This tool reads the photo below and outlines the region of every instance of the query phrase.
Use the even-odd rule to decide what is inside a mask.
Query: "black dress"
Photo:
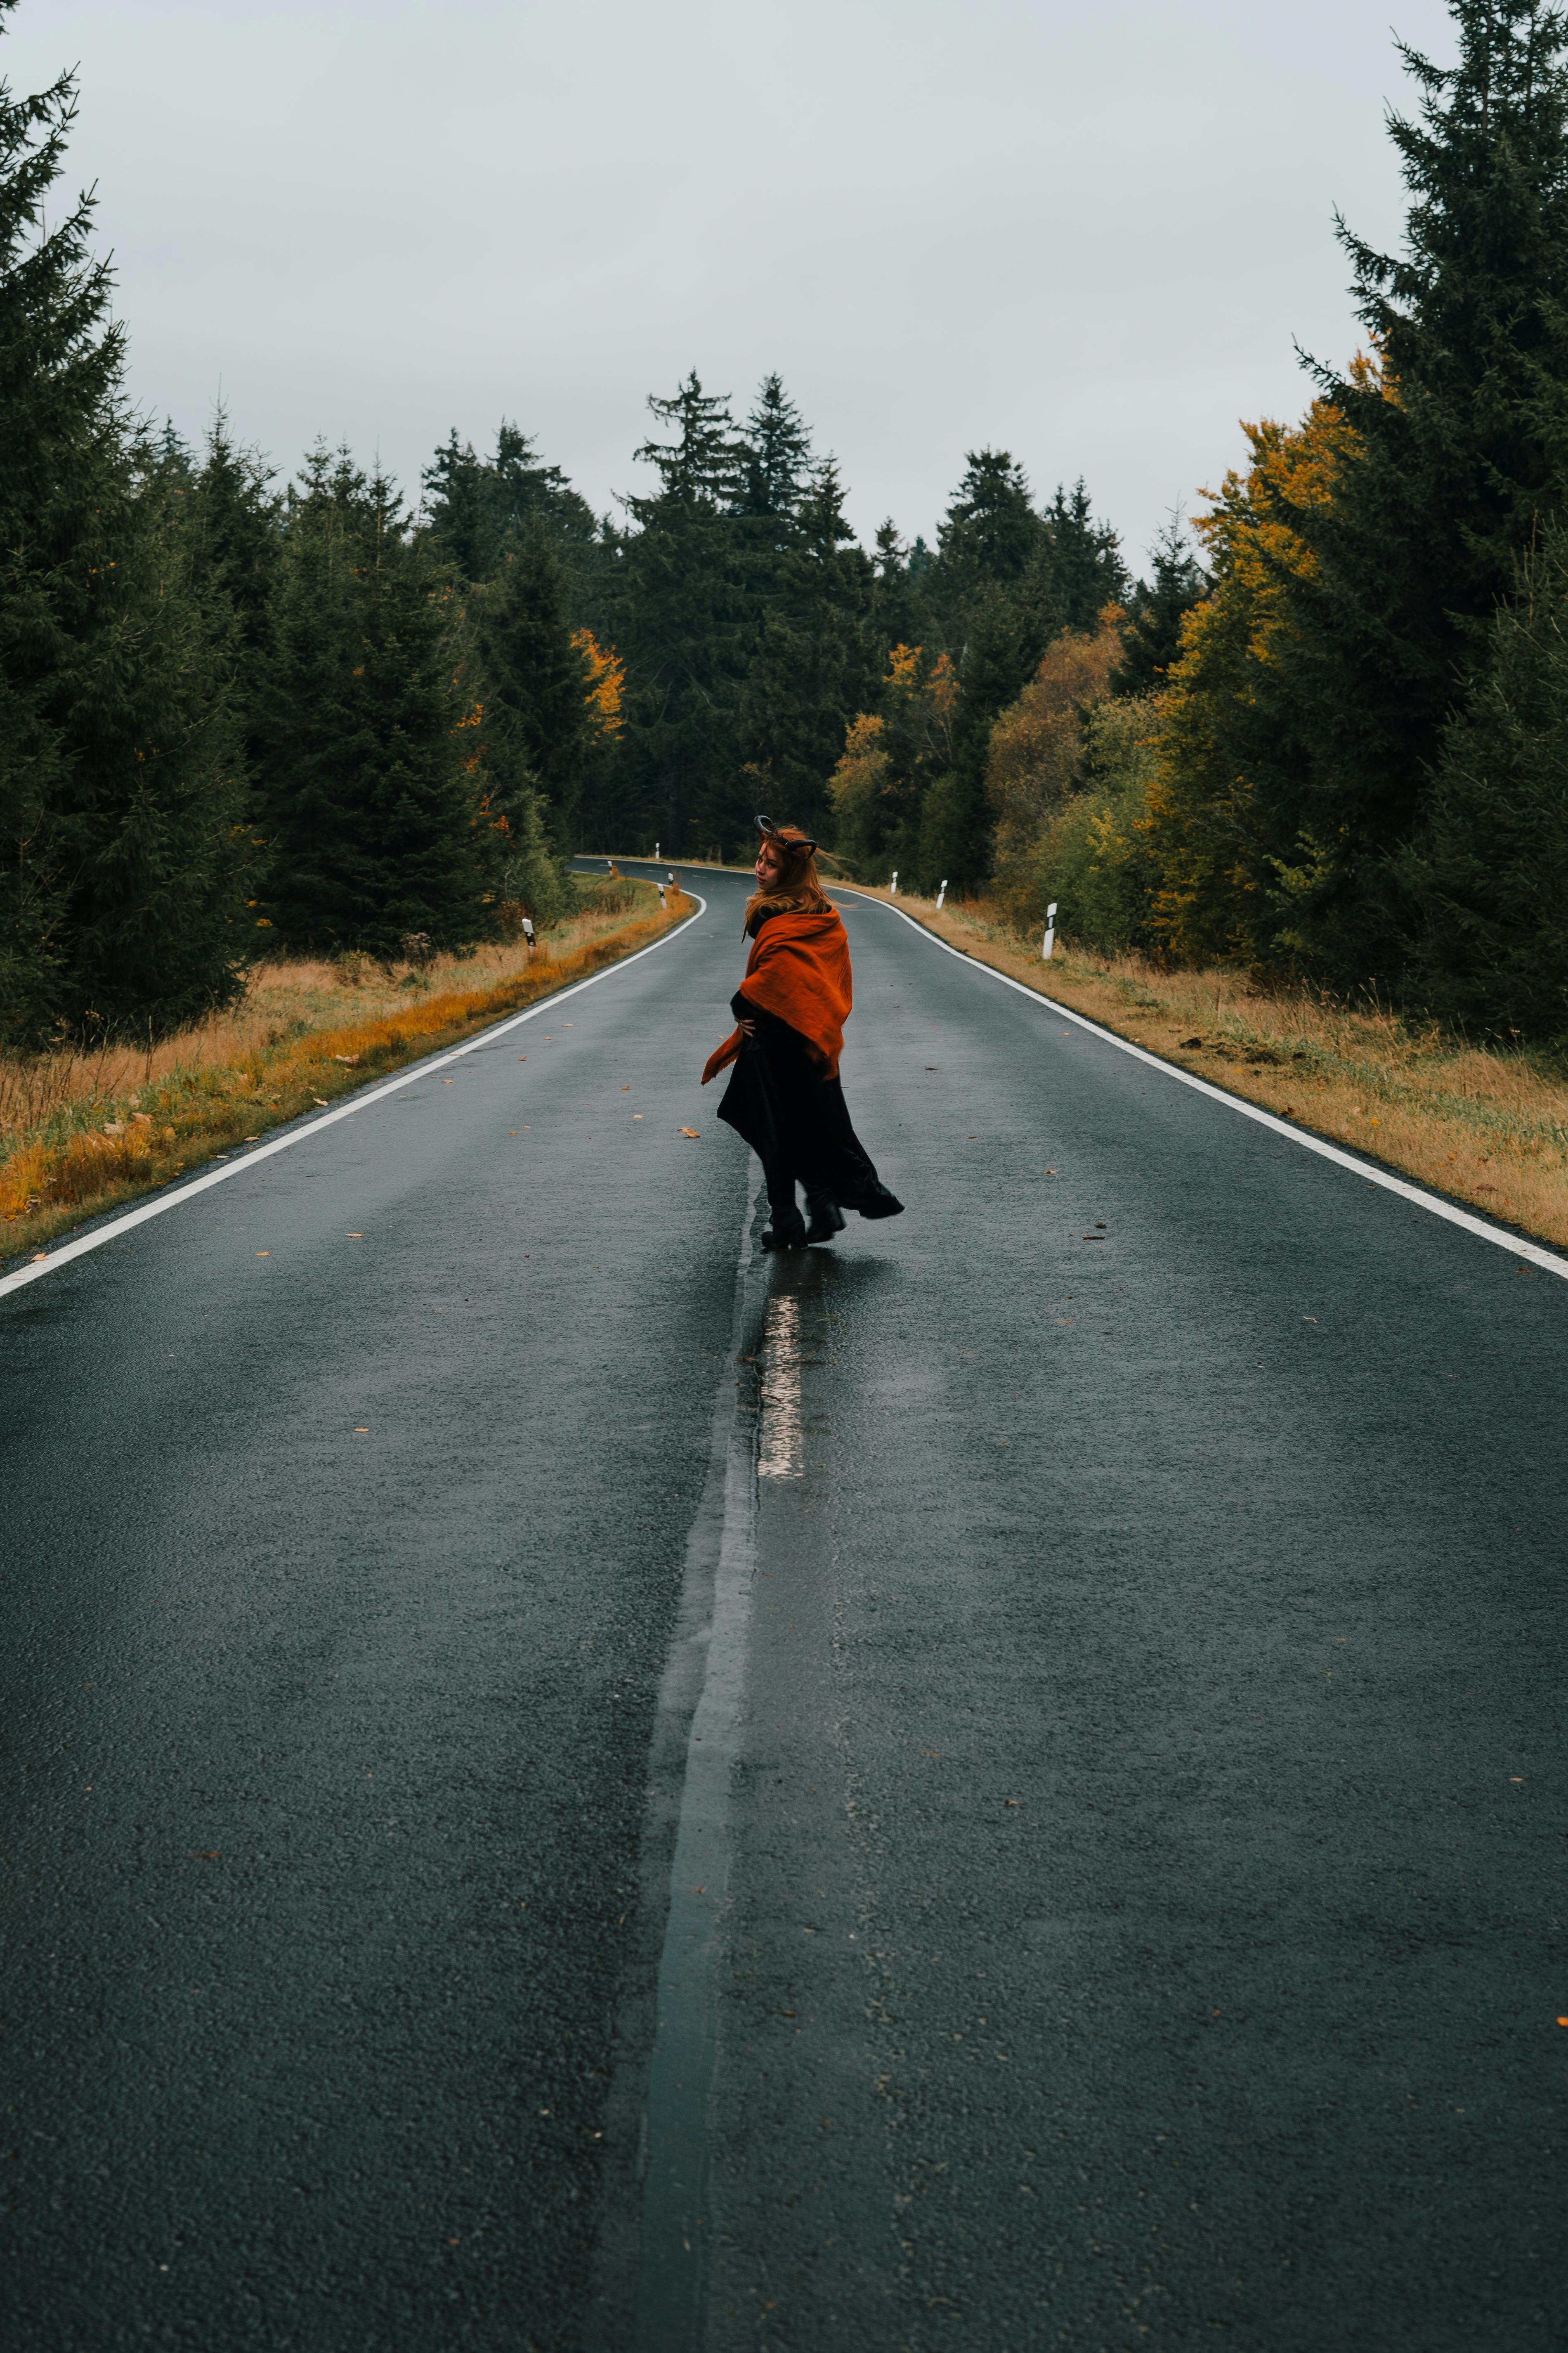
[[[795,1189],[799,1181],[812,1208],[825,1198],[873,1219],[900,1214],[903,1205],[881,1184],[872,1163],[854,1133],[839,1078],[825,1076],[800,1033],[737,993],[731,1002],[736,1019],[752,1023],[755,1034],[743,1041],[717,1115],[738,1132],[763,1162],[775,1232],[791,1232],[800,1222]]]

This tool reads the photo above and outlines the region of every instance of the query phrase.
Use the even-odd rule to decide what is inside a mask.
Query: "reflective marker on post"
[[[1050,902],[1047,911],[1047,923],[1042,949],[1042,960],[1049,960],[1053,955],[1055,930],[1055,921],[1058,902]]]

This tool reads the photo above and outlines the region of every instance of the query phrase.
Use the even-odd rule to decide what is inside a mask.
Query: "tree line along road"
[[[5,1443],[3,2336],[33,2353],[155,2347],[335,2353],[870,2348],[932,2353],[1229,2343],[1268,2353],[1559,2345],[1567,1993],[1561,1660],[1568,1292],[1562,1280],[1184,1085],[938,947],[884,905],[841,894],[858,977],[844,1074],[855,1123],[908,1215],[779,1260],[761,1254],[757,1171],[697,1082],[742,967],[742,877],[705,875],[705,912],[651,952],[502,1029],[0,1299]]]

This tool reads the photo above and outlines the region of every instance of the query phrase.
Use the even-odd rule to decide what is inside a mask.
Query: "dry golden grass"
[[[201,1161],[469,1034],[617,959],[690,913],[691,902],[677,891],[660,913],[653,884],[624,884],[621,906],[586,913],[556,928],[531,956],[521,944],[484,947],[469,957],[439,957],[426,970],[386,970],[365,958],[269,963],[257,968],[240,1005],[142,1050],[118,1045],[96,1054],[0,1060],[0,1248],[6,1256],[39,1247],[68,1225],[171,1179]]]
[[[936,911],[932,901],[900,894],[897,904],[952,944],[1174,1063],[1332,1140],[1354,1146],[1413,1178],[1552,1243],[1568,1244],[1568,1077],[1545,1056],[1485,1050],[1458,1042],[1435,1027],[1415,1027],[1373,1003],[1344,1005],[1305,991],[1268,993],[1231,973],[1166,971],[1139,956],[1104,956],[1058,943],[1049,965],[983,902]]]

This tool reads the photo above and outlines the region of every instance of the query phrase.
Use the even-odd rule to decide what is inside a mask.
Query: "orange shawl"
[[[804,1038],[814,1060],[822,1066],[824,1077],[836,1076],[843,1043],[843,1026],[852,1006],[852,978],[847,934],[838,912],[831,908],[822,913],[782,913],[765,920],[753,939],[740,992],[750,1003],[782,1020]],[[736,1059],[745,1039],[737,1029],[708,1060],[701,1078],[704,1085]]]

